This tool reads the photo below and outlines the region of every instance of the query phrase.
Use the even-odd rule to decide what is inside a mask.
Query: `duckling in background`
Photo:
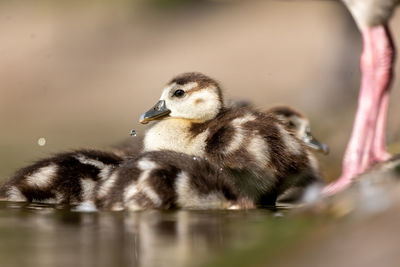
[[[107,180],[111,171],[119,165],[123,159],[114,153],[95,150],[78,150],[72,152],[56,154],[55,156],[44,159],[20,170],[0,187],[0,200],[37,202],[57,204],[80,204],[87,201],[93,201],[94,197],[95,189],[99,181]]]
[[[320,152],[324,154],[329,154],[329,148],[327,145],[320,142],[311,134],[311,131],[309,119],[303,114],[297,110],[289,106],[285,105],[279,105],[268,109],[262,109],[261,111],[265,113],[271,113],[283,121],[289,129],[295,132],[296,137],[303,141],[308,147],[315,151]],[[253,108],[253,105],[249,101],[243,100],[228,100],[227,105],[232,108],[245,108],[243,107]]]
[[[177,152],[164,150],[144,153],[134,159],[125,161],[122,165],[114,170],[109,179],[100,183],[96,196],[96,206],[101,209],[112,210],[172,209],[180,208],[187,209],[240,209],[253,207],[252,201],[239,196],[238,192],[224,172],[214,165],[204,159]]]
[[[296,137],[294,132],[280,119],[271,113],[259,112],[249,107],[228,107],[223,104],[223,96],[219,84],[211,78],[200,73],[184,73],[173,78],[163,90],[159,101],[155,106],[141,116],[140,122],[145,124],[153,120],[159,120],[146,133],[144,140],[144,151],[171,150],[205,158],[226,171],[242,195],[251,199],[261,205],[275,205],[277,196],[284,192],[293,184],[300,184],[304,186],[320,180],[318,169],[313,158],[303,142]]]
[[[286,105],[280,105],[267,109],[262,109],[261,111],[268,114],[269,113],[279,118],[287,127],[289,129],[294,132],[297,138],[303,141],[306,146],[313,151],[321,152],[326,155],[330,152],[328,146],[318,141],[311,133],[310,123],[308,118],[303,114],[297,110]],[[277,197],[277,203],[281,204],[301,202],[303,195],[309,184],[307,182],[304,186],[301,181],[297,181],[297,184],[290,184],[287,190],[281,193]],[[315,172],[319,174],[317,176],[321,177],[321,180],[315,182],[315,185],[320,187],[324,184],[319,167],[317,159],[310,153],[310,160],[312,160],[315,168]],[[228,105],[235,108],[252,107],[252,104],[248,101],[235,101],[229,100]]]
[[[286,124],[288,128],[295,132],[296,137],[303,141],[308,147],[315,151],[320,152],[324,154],[329,154],[329,149],[327,145],[320,142],[311,134],[310,122],[306,116],[298,111],[288,106],[283,105],[277,106],[264,111],[269,112],[274,114],[279,118]]]
[[[307,117],[298,111],[289,106],[281,105],[265,110],[264,112],[273,114],[283,121],[288,128],[293,131],[298,139],[302,140],[309,150],[314,151],[320,152],[326,155],[330,152],[328,146],[318,141],[311,133],[310,123]],[[277,202],[282,203],[293,203],[297,202],[301,200],[303,195],[309,184],[307,183],[304,185],[301,180],[297,182],[296,180],[297,184],[290,184],[287,190],[281,193],[277,198]],[[314,186],[318,186],[322,188],[324,184],[317,160],[311,153],[309,156],[310,161],[313,161],[314,171],[319,174],[320,180],[315,182]]]

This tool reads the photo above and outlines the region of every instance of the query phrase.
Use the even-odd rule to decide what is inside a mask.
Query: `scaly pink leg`
[[[394,57],[394,48],[388,28],[382,25],[364,29],[362,33],[364,43],[364,47],[361,59],[361,70],[362,74],[361,85],[357,112],[351,137],[344,156],[342,174],[337,181],[325,187],[323,191],[324,195],[331,195],[347,187],[353,180],[357,176],[376,163],[388,159],[388,154],[385,148],[385,131],[387,110],[388,106],[389,88],[392,77],[392,69]]]
[[[373,148],[374,158],[376,162],[384,161],[390,158],[390,154],[386,150],[386,139],[385,135],[386,129],[386,124],[387,114],[389,102],[389,90],[393,75],[393,65],[395,57],[395,50],[393,42],[391,38],[390,32],[386,26],[385,28],[387,37],[386,42],[381,42],[379,47],[377,48],[383,55],[385,62],[383,62],[384,67],[379,74],[378,81],[382,82],[382,84],[377,84],[377,86],[387,87],[386,88],[381,97],[381,101],[380,106],[375,133]]]
[[[373,153],[374,153],[373,157],[374,161],[379,162],[388,160],[390,158],[390,154],[386,151],[386,136],[385,138],[386,123],[387,113],[389,101],[389,92],[387,91],[382,98],[382,101],[381,106],[379,112],[376,130],[375,133],[375,137],[373,141]]]

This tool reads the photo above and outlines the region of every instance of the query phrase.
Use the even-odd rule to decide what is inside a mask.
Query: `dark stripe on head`
[[[201,73],[197,72],[186,72],[188,73],[183,73],[176,76],[168,83],[170,84],[175,83],[179,85],[183,85],[187,84],[191,82],[195,82],[198,83],[198,87],[187,91],[189,93],[196,91],[194,90],[202,89],[202,88],[214,86],[218,94],[219,100],[220,98],[221,103],[223,103],[223,97],[220,85],[217,81]]]
[[[277,106],[267,110],[267,112],[269,112],[276,115],[280,115],[285,117],[296,116],[300,118],[305,118],[305,116],[301,113],[294,109],[288,106]]]
[[[218,88],[219,88],[219,84],[213,79],[201,73],[197,72],[187,72],[189,73],[185,73],[178,75],[171,80],[169,84],[175,83],[180,85],[184,85],[191,82],[197,82],[201,87],[210,86],[212,85]]]

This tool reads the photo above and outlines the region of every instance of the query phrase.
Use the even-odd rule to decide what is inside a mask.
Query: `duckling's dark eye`
[[[173,93],[173,96],[180,97],[182,97],[185,93],[183,90],[179,89],[177,90]]]

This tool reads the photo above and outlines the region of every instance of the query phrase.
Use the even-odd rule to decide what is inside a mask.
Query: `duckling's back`
[[[118,210],[128,209],[132,210],[185,208],[190,209],[230,209],[249,208],[253,207],[252,201],[240,197],[237,190],[232,183],[221,170],[206,160],[185,154],[164,150],[144,153],[129,159],[120,157],[113,153],[94,150],[79,150],[72,152],[59,154],[37,162],[20,170],[4,184],[0,188],[0,200],[36,202],[67,205],[78,205],[78,209],[93,209]]]
[[[271,114],[261,113],[248,108],[230,108],[222,111],[214,120],[201,124],[194,124],[191,129],[193,135],[206,130],[209,132],[206,142],[204,155],[220,167],[226,169],[233,179],[236,185],[244,195],[250,197],[260,204],[265,205],[274,205],[277,197],[290,186],[303,186],[319,180],[319,173],[313,162],[311,155],[304,145],[286,125],[280,120]]]
[[[96,198],[96,204],[98,208],[116,210],[122,209],[139,210],[151,208],[164,209],[184,208],[189,209],[227,209],[248,208],[252,208],[252,202],[244,198],[240,197],[236,189],[231,182],[221,170],[209,162],[201,158],[177,152],[164,150],[144,153],[134,159],[126,161],[111,174],[110,178],[100,185]]]
[[[37,161],[33,164],[19,170],[7,181],[0,187],[0,199],[11,201],[17,201],[42,202],[56,204],[80,204],[86,201],[93,201],[94,197],[94,193],[99,182],[107,179],[112,170],[121,163],[123,159],[114,153],[97,150],[77,150],[72,152],[60,153],[42,160]]]

